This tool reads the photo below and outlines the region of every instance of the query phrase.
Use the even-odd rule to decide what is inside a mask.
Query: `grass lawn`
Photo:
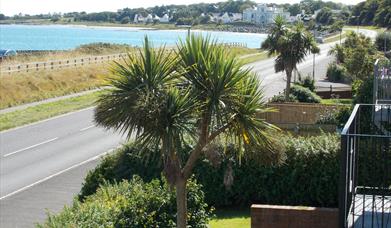
[[[251,221],[250,216],[250,210],[248,209],[223,209],[221,210],[217,210],[216,213],[216,218],[212,219],[210,223],[209,222],[210,228],[249,228],[250,226]]]
[[[13,128],[42,120],[62,114],[74,111],[93,106],[99,95],[103,92],[101,91],[96,92],[80,96],[53,102],[39,105],[21,110],[3,114],[0,114],[0,131],[1,131]]]
[[[339,104],[352,104],[352,99],[322,99],[321,103],[324,104],[332,105]]]
[[[240,58],[241,61],[245,64],[253,63],[254,62],[264,60],[270,58],[268,55],[269,54],[265,51],[264,51],[251,55],[247,56],[249,57]]]
[[[345,32],[343,32],[340,38],[340,34],[324,39],[324,43],[330,43],[338,41],[341,39],[342,41],[345,37],[346,38],[347,33]]]
[[[47,70],[26,72],[3,75],[0,76],[0,109],[2,109],[18,105],[43,100],[49,98],[65,95],[97,88],[104,84],[105,80],[110,73],[109,70],[109,64],[99,64],[82,67],[74,68],[69,68],[58,70]]]
[[[381,32],[386,30],[386,28],[384,28],[373,26],[358,26],[360,27],[354,26],[344,26],[344,28],[346,28],[357,31],[357,27],[359,29],[363,29],[372,30],[377,32]]]

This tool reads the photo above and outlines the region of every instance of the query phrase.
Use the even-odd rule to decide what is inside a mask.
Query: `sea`
[[[0,25],[0,49],[27,50],[70,50],[76,48],[81,45],[100,42],[120,44],[126,44],[134,46],[141,46],[146,35],[153,42],[154,46],[159,46],[163,45],[170,46],[175,46],[181,39],[185,39],[188,33],[188,30],[155,30],[144,28],[118,27],[84,26],[76,25]],[[210,37],[220,43],[231,43],[235,42],[244,44],[249,48],[259,48],[261,44],[266,38],[268,34],[238,33],[230,32],[208,31],[191,30],[192,33]]]

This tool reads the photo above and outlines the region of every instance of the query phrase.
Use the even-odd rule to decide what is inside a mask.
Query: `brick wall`
[[[259,205],[258,205],[251,205],[251,228],[338,228],[338,210],[339,209],[306,207],[288,206]]]

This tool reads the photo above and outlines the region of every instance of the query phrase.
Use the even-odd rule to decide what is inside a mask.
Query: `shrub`
[[[352,110],[351,106],[350,106],[345,105],[340,107],[337,109],[333,109],[335,110],[328,111],[320,115],[318,121],[317,119],[317,124],[334,124],[338,126],[336,127],[343,128],[346,123],[348,120],[352,111]]]
[[[376,37],[375,43],[377,50],[382,52],[386,51],[386,52],[391,50],[391,33],[389,32],[381,32],[383,33],[379,33]]]
[[[271,98],[270,102],[274,103],[278,103],[293,102],[298,102],[297,98],[291,94],[289,95],[289,99],[287,100],[285,99],[285,95],[283,94],[278,94],[280,95],[276,95]]]
[[[337,206],[338,187],[339,137],[331,134],[324,134],[320,136],[306,138],[302,137],[296,138],[289,136],[277,135],[283,146],[280,150],[287,155],[286,162],[282,165],[267,165],[260,163],[254,159],[245,159],[240,162],[236,162],[228,155],[238,153],[234,148],[220,145],[214,146],[214,156],[210,157],[199,162],[195,168],[195,176],[198,182],[203,186],[206,202],[210,205],[217,207],[234,206],[239,204],[247,206],[252,203],[260,203],[316,206],[333,207]],[[130,145],[116,153],[105,158],[98,167],[89,174],[84,184],[79,198],[81,199],[96,191],[97,187],[105,181],[119,181],[123,179],[128,179],[138,171],[143,178],[149,179],[153,176],[160,176],[160,163],[155,161],[147,163],[141,162],[131,154],[138,150],[134,145]],[[156,173],[150,172],[146,170],[155,170]]]
[[[300,79],[300,84],[301,86],[309,89],[310,91],[314,92],[315,90],[315,82],[312,78],[311,76],[307,75],[304,79]]]
[[[348,77],[346,69],[342,66],[335,63],[332,63],[328,65],[326,76],[329,82],[349,82],[352,80]]]
[[[101,186],[96,193],[86,198],[84,202],[75,201],[71,207],[66,207],[57,215],[49,215],[47,221],[38,227],[175,227],[176,223],[176,207],[175,192],[169,188],[168,183],[155,179],[148,183],[144,183],[139,177],[135,176],[128,181],[124,181],[118,184],[111,185],[106,183]],[[193,181],[188,182],[188,223],[190,227],[207,227],[209,217],[211,213],[204,201],[204,195],[197,183]]]
[[[317,95],[307,88],[297,85],[293,85],[291,89],[291,94],[295,97],[296,97],[299,102],[310,103],[319,103],[321,102],[321,98]]]
[[[372,77],[370,77],[363,80],[358,79],[353,82],[352,86],[353,100],[353,104],[358,104],[360,103],[369,104],[373,103],[373,85],[374,81]]]

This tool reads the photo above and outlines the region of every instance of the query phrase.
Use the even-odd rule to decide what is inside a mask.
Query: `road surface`
[[[118,134],[95,126],[93,122],[93,109],[89,108],[16,129],[0,132],[0,227],[31,227],[37,222],[41,222],[45,217],[46,209],[56,213],[66,204],[71,203],[73,195],[79,192],[82,181],[88,170],[92,169],[97,163],[97,158],[103,154],[115,148],[121,143],[127,141],[124,137]],[[285,73],[274,73],[274,59],[270,59],[247,65],[261,78],[267,98],[277,94],[285,88]],[[315,69],[317,77],[317,85],[329,85],[322,81],[328,64],[332,59],[327,53],[332,44],[323,44],[321,48],[321,54],[315,57]],[[298,68],[303,74],[312,73],[313,56],[308,56]]]

